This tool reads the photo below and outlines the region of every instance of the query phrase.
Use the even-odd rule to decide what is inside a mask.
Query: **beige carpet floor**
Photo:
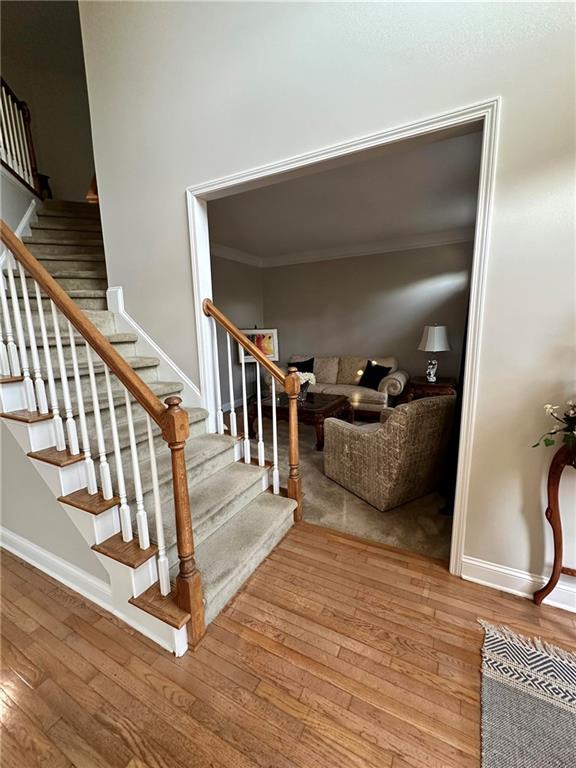
[[[373,507],[325,476],[323,470],[323,452],[315,451],[315,428],[299,424],[299,437],[301,472],[304,493],[303,514],[304,521],[332,528],[399,548],[447,561],[449,557],[452,518],[439,513],[444,503],[440,494],[432,494],[383,513]],[[278,422],[279,446],[279,462],[281,485],[286,486],[288,460],[287,422]],[[271,421],[264,419],[264,436],[267,458],[272,460]],[[253,457],[257,455],[254,441]]]

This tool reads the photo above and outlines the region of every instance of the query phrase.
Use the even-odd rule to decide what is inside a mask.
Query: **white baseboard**
[[[117,325],[119,331],[123,330],[138,334],[139,342],[152,349],[152,354],[160,360],[159,374],[164,378],[180,381],[184,386],[182,397],[183,405],[190,407],[202,407],[202,396],[200,390],[188,376],[182,371],[129,314],[125,308],[122,287],[109,287],[107,291],[107,301],[108,309],[116,314],[119,321]],[[124,328],[119,327],[124,323]]]
[[[85,598],[98,605],[162,647],[171,652],[175,652],[174,642],[169,636],[170,632],[163,635],[158,632],[159,621],[144,613],[140,616],[138,610],[129,605],[118,608],[114,604],[111,585],[32,542],[5,528],[0,525],[0,546],[71,589]]]
[[[112,594],[110,584],[75,566],[49,551],[5,528],[0,526],[0,545],[11,553],[24,560],[93,602],[109,611],[113,611]]]
[[[463,579],[523,597],[532,598],[534,592],[547,582],[547,577],[540,576],[468,556],[463,556],[462,561],[462,568],[461,575]],[[561,579],[551,594],[545,599],[544,604],[556,607],[576,613],[576,579],[568,577],[561,577]]]

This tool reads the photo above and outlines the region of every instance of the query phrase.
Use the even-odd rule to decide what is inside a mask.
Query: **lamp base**
[[[429,383],[435,383],[437,379],[436,378],[436,374],[438,366],[438,361],[434,359],[432,360],[428,360],[426,370],[426,378]]]

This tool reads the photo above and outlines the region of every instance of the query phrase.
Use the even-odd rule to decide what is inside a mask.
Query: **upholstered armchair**
[[[383,408],[379,424],[355,425],[332,418],[325,420],[324,470],[327,476],[381,511],[387,510],[432,492],[438,485],[453,420],[455,396],[442,396],[418,400],[392,408]]]

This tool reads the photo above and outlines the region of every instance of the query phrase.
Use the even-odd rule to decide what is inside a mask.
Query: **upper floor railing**
[[[4,166],[33,192],[39,196],[40,187],[35,153],[32,139],[30,112],[26,103],[18,99],[3,77],[0,81],[0,160]]]
[[[262,411],[261,368],[265,369],[271,376],[271,390],[270,405],[272,420],[272,489],[277,495],[280,491],[280,478],[278,461],[277,402],[276,390],[278,383],[286,394],[288,403],[288,458],[289,468],[286,492],[288,497],[296,500],[298,505],[295,514],[295,520],[301,520],[301,481],[299,468],[298,419],[297,401],[300,390],[300,379],[296,368],[289,368],[286,374],[272,361],[233,324],[209,299],[204,299],[203,306],[204,314],[214,320],[212,349],[216,392],[217,428],[219,433],[224,433],[224,416],[223,412],[216,323],[222,328],[226,335],[226,348],[227,368],[224,385],[228,391],[230,406],[229,418],[231,435],[236,437],[238,433],[232,357],[232,339],[238,343],[240,352],[244,461],[251,464],[251,450],[249,430],[248,401],[246,378],[246,353],[256,361],[256,400],[255,404],[257,420],[257,461],[260,466],[266,465]]]
[[[52,416],[56,450],[83,457],[88,495],[100,493],[105,500],[118,499],[122,539],[126,542],[136,539],[141,550],[151,547],[147,507],[154,507],[150,519],[156,529],[157,559],[160,593],[165,596],[172,594],[164,536],[163,512],[159,487],[159,466],[163,473],[161,480],[172,485],[179,565],[174,598],[180,608],[191,616],[188,635],[194,645],[204,633],[204,615],[201,580],[194,559],[194,545],[184,449],[189,433],[189,415],[180,405],[180,397],[172,396],[162,402],[4,222],[0,220],[0,235],[7,252],[0,270],[0,377],[22,378],[27,412]],[[163,441],[168,445],[170,455],[157,457]],[[133,533],[131,504],[135,509],[137,536]],[[144,473],[151,478],[151,489],[143,488]],[[124,451],[119,434],[127,438]]]

